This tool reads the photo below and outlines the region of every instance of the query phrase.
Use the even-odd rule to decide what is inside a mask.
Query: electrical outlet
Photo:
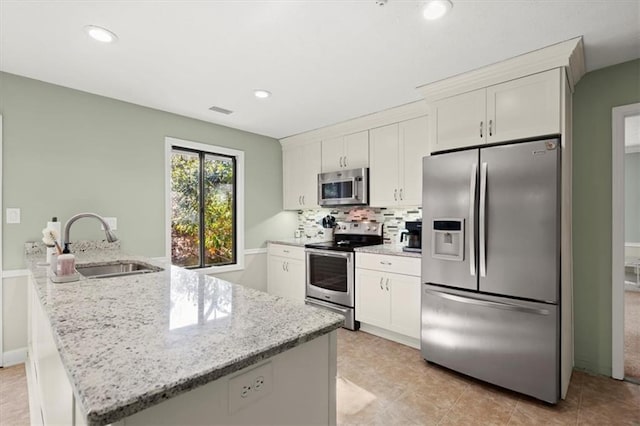
[[[117,229],[117,217],[103,217],[103,218],[107,223],[112,231],[118,230]],[[101,230],[104,230],[104,226],[102,224],[101,226]]]
[[[229,413],[232,414],[245,407],[252,404],[270,393],[272,389],[273,377],[273,369],[271,361],[229,379],[228,385],[229,399]]]
[[[265,380],[263,376],[260,376],[256,378],[254,382],[254,387],[253,387],[256,392],[261,392],[264,386]]]

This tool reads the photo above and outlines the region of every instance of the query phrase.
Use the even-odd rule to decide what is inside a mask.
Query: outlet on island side
[[[273,384],[273,367],[271,361],[257,367],[235,376],[229,379],[228,385],[229,399],[229,413],[232,414],[245,407],[252,404],[261,398],[268,395],[271,392]]]

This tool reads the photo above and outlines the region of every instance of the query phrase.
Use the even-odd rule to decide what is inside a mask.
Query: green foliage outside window
[[[174,150],[171,160],[171,189],[172,217],[171,221],[172,237],[172,263],[181,266],[207,266],[234,263],[234,228],[234,205],[234,163],[230,158],[204,154],[204,195],[204,220],[200,221],[200,157],[198,153],[184,152]],[[200,231],[201,221],[204,228],[204,261],[200,263]]]

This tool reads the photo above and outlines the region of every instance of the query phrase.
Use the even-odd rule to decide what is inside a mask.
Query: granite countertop
[[[306,238],[308,237],[294,238],[273,240],[269,240],[268,243],[288,245],[300,247],[304,247],[306,243],[307,244],[331,241],[330,237],[317,236],[319,237]]]
[[[78,264],[114,260],[139,260],[165,268],[163,272],[104,279],[85,279],[69,283],[53,283],[47,276],[48,267],[39,265],[44,259],[44,253],[34,249],[27,251],[26,261],[34,279],[34,287],[50,322],[54,338],[72,386],[90,425],[101,425],[111,423],[194,388],[200,386],[335,330],[341,326],[343,318],[336,314],[168,264],[125,254],[116,249],[91,250],[75,253]]]
[[[399,244],[381,244],[383,245],[378,245],[361,247],[355,248],[356,253],[368,253],[386,255],[391,255],[408,257],[421,258],[422,254],[415,252],[406,252],[402,250],[403,245]]]

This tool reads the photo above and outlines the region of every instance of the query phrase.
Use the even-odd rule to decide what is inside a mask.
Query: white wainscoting
[[[7,367],[13,365],[25,362],[27,351],[27,296],[28,274],[28,270],[13,270],[9,271],[3,271],[2,276],[2,333],[3,345],[0,360],[0,365]]]

